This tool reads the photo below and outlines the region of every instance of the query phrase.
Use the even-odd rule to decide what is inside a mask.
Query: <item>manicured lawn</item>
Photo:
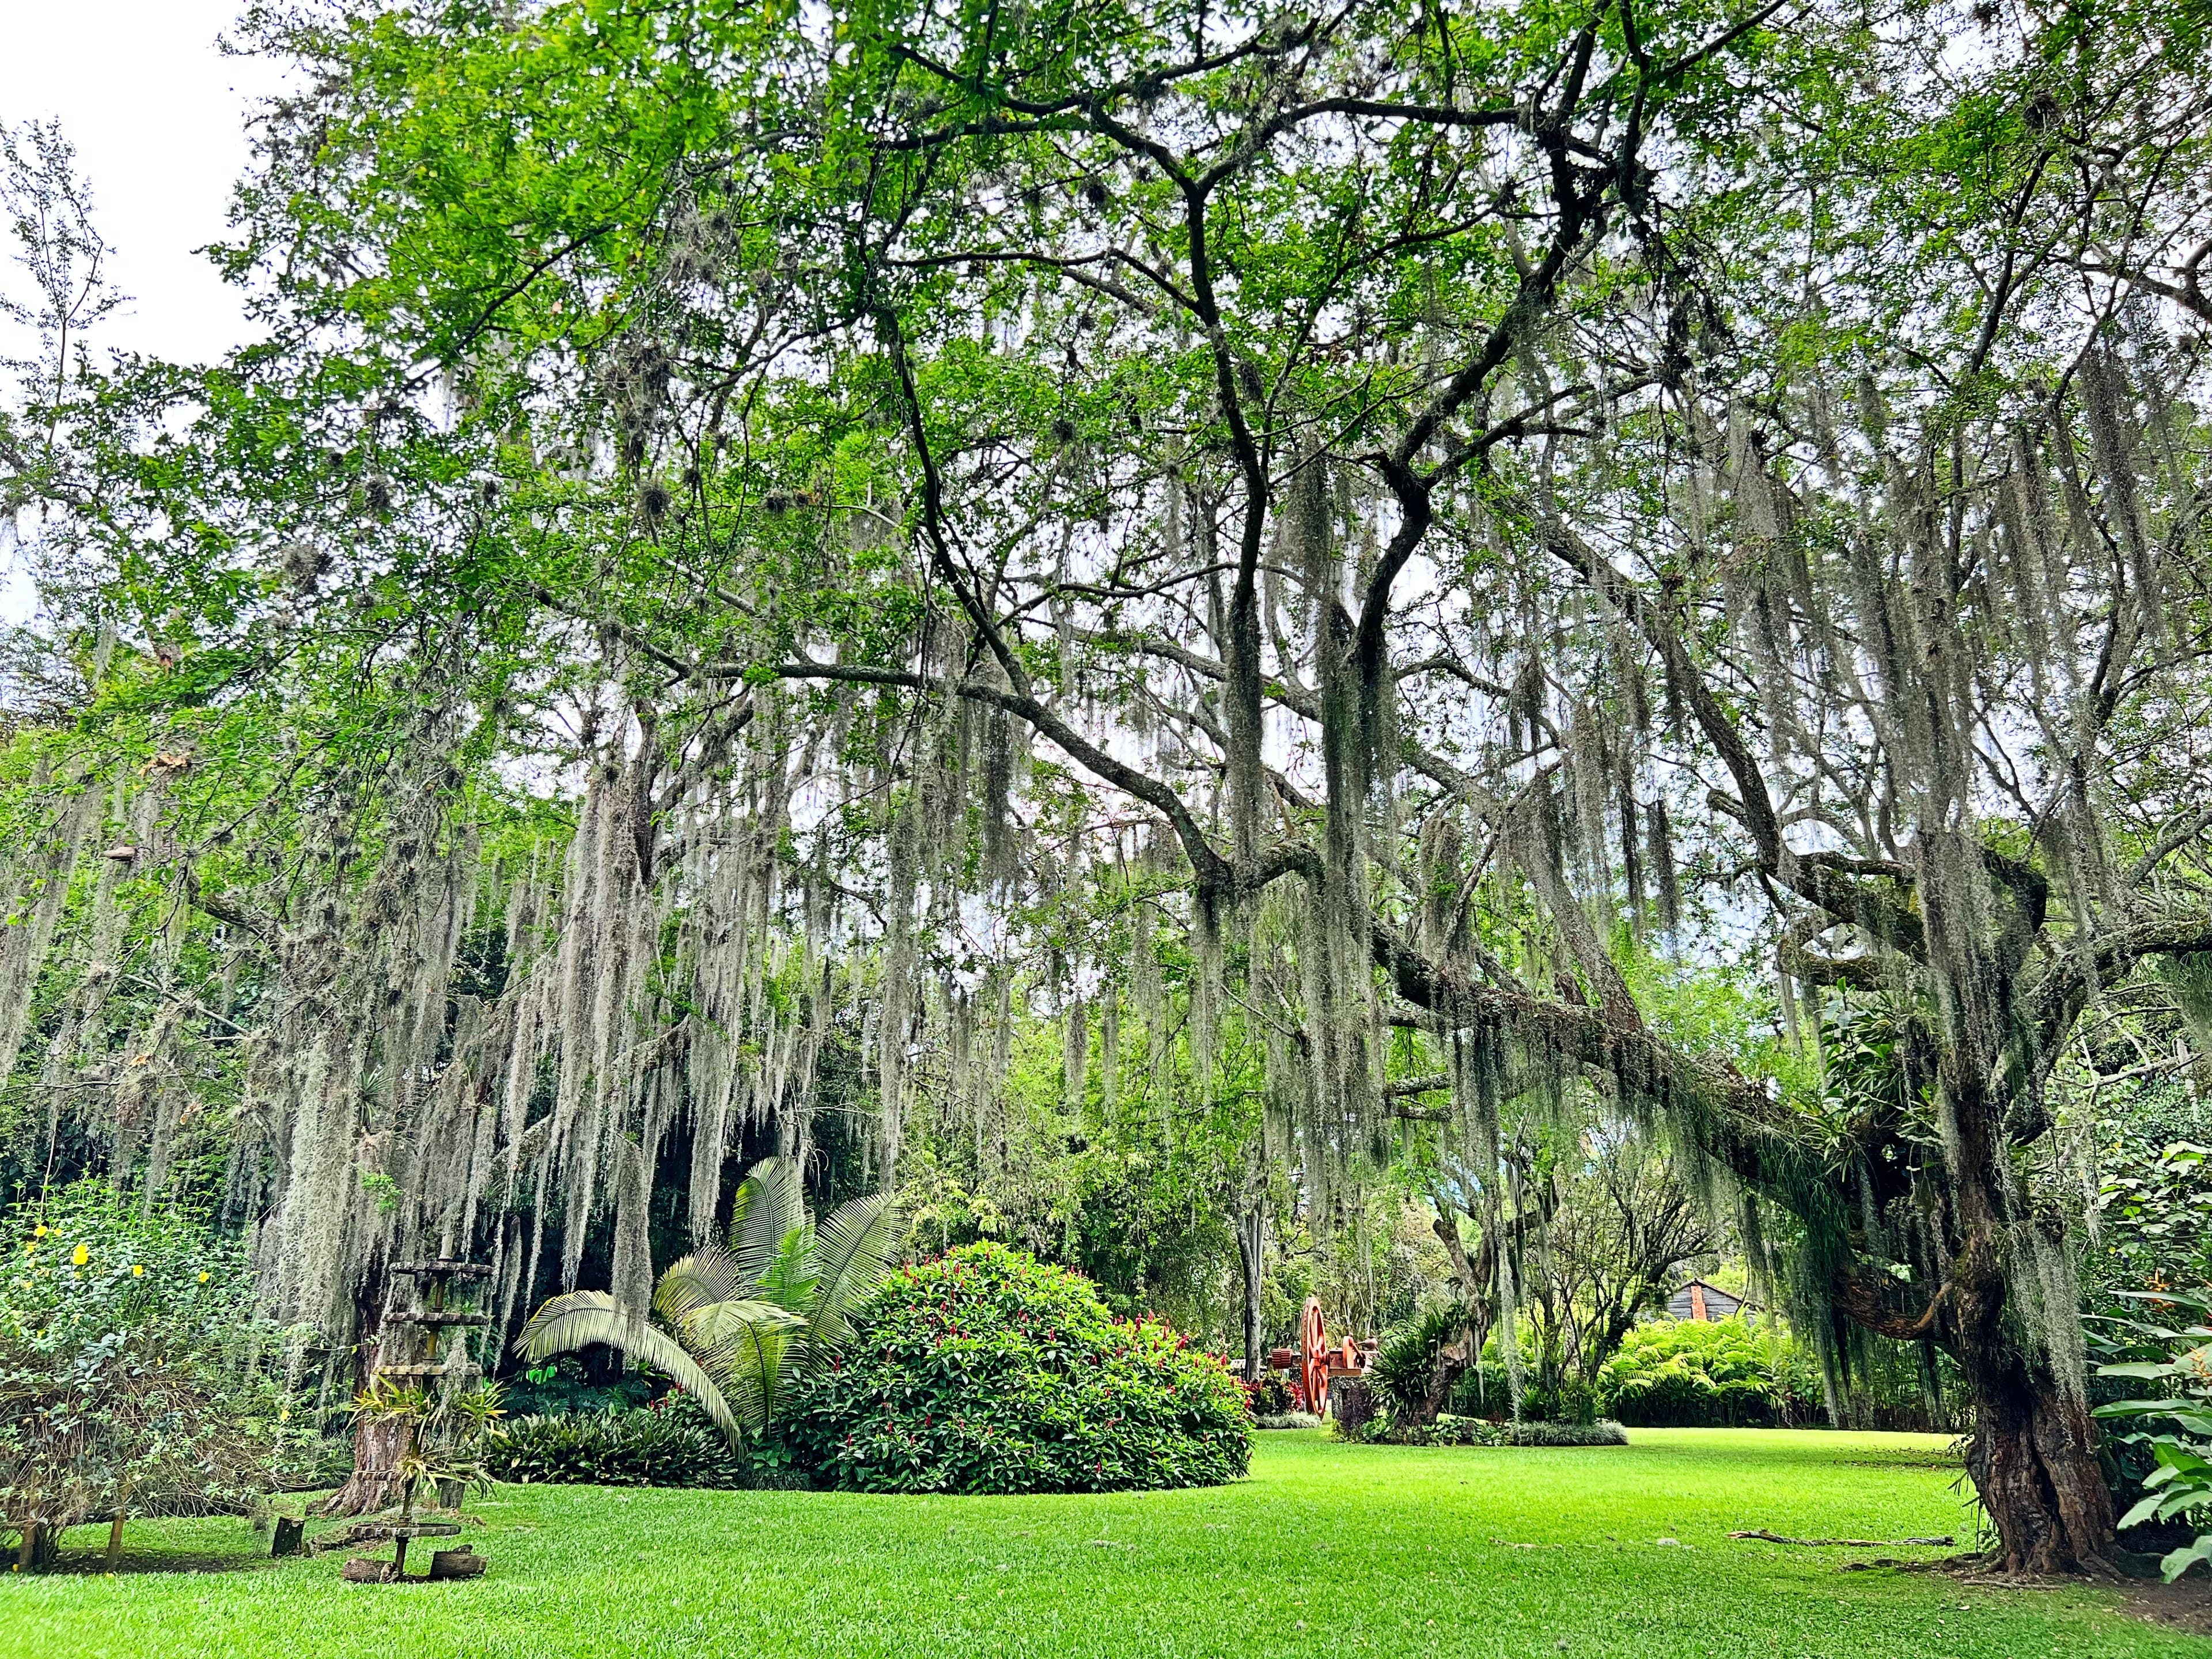
[[[1907,1436],[1650,1431],[1626,1449],[1539,1451],[1343,1447],[1318,1432],[1262,1435],[1251,1479],[1231,1488],[1118,1497],[961,1499],[507,1487],[483,1505],[490,1573],[477,1583],[384,1587],[342,1585],[337,1558],[255,1561],[267,1542],[234,1520],[133,1525],[125,1572],[0,1579],[0,1654],[92,1659],[96,1656],[348,1656],[921,1655],[1462,1655],[1771,1656],[1789,1659],[2171,1656],[2212,1659],[2212,1644],[2125,1619],[2106,1592],[1967,1589],[1939,1575],[1839,1569],[1871,1552],[1786,1549],[1728,1540],[1730,1528],[1884,1538],[1954,1531],[1962,1516],[1937,1440]],[[66,1541],[82,1555],[104,1543],[105,1528],[83,1528]]]

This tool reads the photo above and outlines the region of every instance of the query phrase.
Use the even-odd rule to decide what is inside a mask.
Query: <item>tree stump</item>
[[[303,1552],[305,1520],[278,1516],[275,1520],[270,1555],[275,1558],[299,1555]]]
[[[486,1559],[475,1554],[471,1547],[465,1545],[454,1549],[434,1552],[428,1577],[429,1580],[464,1579],[483,1576],[487,1565]]]
[[[368,1557],[354,1557],[346,1561],[342,1576],[345,1582],[371,1583],[393,1583],[398,1575],[394,1563]]]

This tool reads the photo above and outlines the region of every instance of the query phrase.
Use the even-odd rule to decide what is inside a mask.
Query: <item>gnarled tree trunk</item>
[[[2098,1455],[2099,1435],[2085,1400],[2063,1384],[2051,1357],[2022,1352],[2011,1299],[2020,1295],[2021,1267],[2005,1267],[2007,1201],[1998,1164],[2001,1146],[1989,1097],[1947,1068],[1958,1133],[1954,1191],[1960,1247],[1953,1262],[1941,1321],[1972,1394],[1974,1425],[1968,1458],[1969,1475],[1999,1537],[1998,1565],[2008,1575],[2118,1574],[2116,1511]]]
[[[2021,1365],[2009,1370],[1973,1378],[1975,1426],[1968,1457],[1969,1475],[1998,1533],[2002,1570],[2009,1574],[2116,1573],[2115,1509],[2097,1455],[2095,1427],[2084,1403],[2068,1400],[2046,1377],[2039,1387]]]
[[[347,1483],[319,1507],[322,1514],[343,1516],[361,1516],[398,1506],[403,1499],[404,1483],[400,1467],[413,1449],[413,1421],[406,1417],[363,1415],[357,1420],[355,1431],[355,1468]]]
[[[363,1413],[356,1417],[354,1438],[354,1468],[347,1482],[319,1507],[320,1514],[339,1516],[360,1516],[400,1504],[405,1483],[399,1469],[414,1449],[414,1423],[409,1417]],[[357,1388],[366,1393],[382,1363],[401,1364],[410,1355],[384,1353],[387,1336],[382,1317],[387,1278],[380,1264],[364,1283],[356,1299],[358,1328],[365,1334],[355,1350],[360,1358]]]

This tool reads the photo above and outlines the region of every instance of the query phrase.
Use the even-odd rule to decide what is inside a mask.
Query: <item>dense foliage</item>
[[[645,1408],[525,1415],[508,1419],[489,1430],[481,1455],[484,1471],[490,1479],[512,1483],[733,1488],[758,1485],[757,1473],[743,1452],[731,1446],[717,1425],[686,1395],[675,1393]]]
[[[1000,1245],[966,1246],[896,1274],[855,1317],[845,1354],[793,1388],[786,1435],[824,1483],[853,1490],[969,1492],[1097,1492],[1218,1484],[1243,1474],[1249,1455],[1249,1420],[1243,1392],[1218,1359],[1193,1350],[1163,1324],[1113,1319],[1087,1280]]]
[[[295,1425],[277,1333],[253,1316],[251,1284],[238,1247],[182,1215],[123,1204],[105,1183],[87,1182],[52,1194],[43,1206],[21,1206],[9,1217],[9,1261],[0,1289],[0,1528],[52,1534],[86,1518],[122,1512],[161,1515],[241,1509],[282,1481],[290,1465],[308,1456],[306,1412]]]
[[[2121,1429],[2116,1449],[2124,1459],[2136,1498],[2120,1519],[2123,1528],[2154,1524],[2180,1534],[2161,1560],[2164,1575],[2170,1583],[2199,1565],[2212,1571],[2212,1293],[2168,1291],[2160,1293],[2136,1292],[2126,1298],[2136,1313],[2101,1316],[2093,1343],[2101,1358],[2098,1376],[2129,1395],[2099,1406],[2096,1414]]]
[[[9,643],[0,779],[0,1183],[23,1192],[88,1170],[147,1200],[203,1191],[247,1233],[264,1304],[373,1362],[390,1261],[449,1248],[490,1264],[495,1347],[551,1294],[607,1321],[643,1321],[658,1266],[714,1238],[750,1158],[792,1155],[828,1202],[908,1187],[937,1242],[997,1237],[1095,1268],[1130,1310],[1189,1310],[1257,1358],[1303,1276],[1368,1330],[1415,1307],[1375,1282],[1415,1203],[1518,1411],[1588,1412],[1594,1375],[1681,1260],[1726,1242],[1793,1317],[1837,1400],[1887,1352],[1945,1355],[1975,1420],[1970,1470],[2014,1572],[2106,1569],[2114,1540],[2078,1325],[2108,1089],[2202,1064],[2208,1036],[2212,466],[2200,252],[2212,232],[2212,47],[2196,0],[1902,0],[1733,10],[1711,0],[1349,3],[1310,17],[1185,0],[1038,0],[1022,8],[561,0],[528,9],[343,1],[254,9],[242,39],[283,66],[222,263],[254,295],[268,337],[220,365],[96,364],[97,242],[58,140],[9,154],[39,354],[0,412],[0,487],[35,567],[40,614]]]
[[[815,1222],[805,1212],[802,1172],[787,1158],[757,1163],[737,1189],[729,1245],[707,1244],[670,1266],[653,1287],[650,1319],[612,1293],[581,1290],[550,1299],[531,1317],[515,1346],[533,1361],[594,1345],[609,1346],[674,1379],[734,1445],[771,1431],[793,1378],[833,1363],[849,1337],[854,1310],[866,1302],[889,1273],[900,1235],[896,1214],[887,1193],[854,1200]]]
[[[1738,1317],[1717,1322],[1657,1322],[1636,1329],[1602,1369],[1599,1383],[1600,1407],[1609,1415],[1630,1425],[1795,1426],[1820,1421],[1823,1390],[1817,1364],[1803,1347],[1777,1330],[1771,1320],[1758,1328]]]

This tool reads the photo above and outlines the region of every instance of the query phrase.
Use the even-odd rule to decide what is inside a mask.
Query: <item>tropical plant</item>
[[[900,1273],[857,1313],[847,1354],[800,1380],[786,1433],[821,1482],[850,1490],[973,1492],[1096,1492],[1217,1484],[1242,1475],[1249,1463],[1250,1422],[1243,1389],[1218,1358],[1192,1349],[1164,1324],[1115,1320],[1086,1279],[1001,1245],[980,1242]]]
[[[1817,1368],[1773,1327],[1758,1330],[1741,1317],[1718,1321],[1656,1322],[1636,1328],[1598,1374],[1598,1408],[1629,1424],[1700,1425],[1765,1425],[1803,1421],[1819,1410],[1820,1382]]]
[[[1369,1382],[1398,1421],[1425,1424],[1436,1418],[1453,1384],[1474,1357],[1474,1344],[1469,1340],[1473,1315],[1464,1304],[1453,1303],[1435,1306],[1384,1334],[1368,1373]]]
[[[887,1276],[899,1241],[896,1212],[888,1193],[852,1200],[817,1223],[806,1217],[801,1174],[792,1160],[771,1157],[755,1164],[736,1194],[728,1249],[709,1244],[671,1265],[654,1286],[650,1308],[658,1325],[607,1291],[578,1291],[551,1298],[529,1320],[514,1346],[533,1363],[594,1344],[605,1344],[667,1376],[690,1395],[733,1445],[769,1431],[793,1376],[833,1360],[847,1342],[855,1310]]]
[[[2117,1357],[2097,1367],[2100,1378],[2160,1384],[2157,1397],[2118,1400],[2094,1408],[2100,1419],[2142,1425],[2115,1437],[2121,1446],[2148,1457],[2152,1465],[2139,1481],[2142,1495],[2118,1521],[2122,1530],[2148,1522],[2179,1522],[2194,1529],[2193,1540],[2166,1553],[2160,1564],[2164,1577],[2170,1583],[2199,1564],[2212,1571],[2212,1292],[2119,1292],[2143,1304],[2154,1318],[2108,1314],[2092,1319],[2091,1342],[2097,1352]]]
[[[757,1471],[708,1419],[693,1395],[671,1392],[651,1407],[520,1417],[497,1425],[487,1434],[483,1456],[484,1470],[492,1480],[524,1484],[576,1484],[727,1489],[757,1484]]]
[[[2095,1204],[2100,1216],[2098,1249],[2092,1261],[2106,1284],[2132,1289],[2188,1288],[2212,1284],[2212,1147],[2186,1139],[2153,1143],[2124,1133],[2107,1154]]]
[[[391,1429],[390,1440],[398,1449],[393,1467],[404,1511],[410,1511],[423,1492],[434,1492],[441,1504],[454,1501],[465,1488],[487,1488],[489,1480],[482,1459],[487,1435],[504,1414],[504,1387],[494,1379],[481,1379],[466,1389],[430,1390],[377,1373],[356,1395],[349,1411],[356,1425],[373,1422]]]

